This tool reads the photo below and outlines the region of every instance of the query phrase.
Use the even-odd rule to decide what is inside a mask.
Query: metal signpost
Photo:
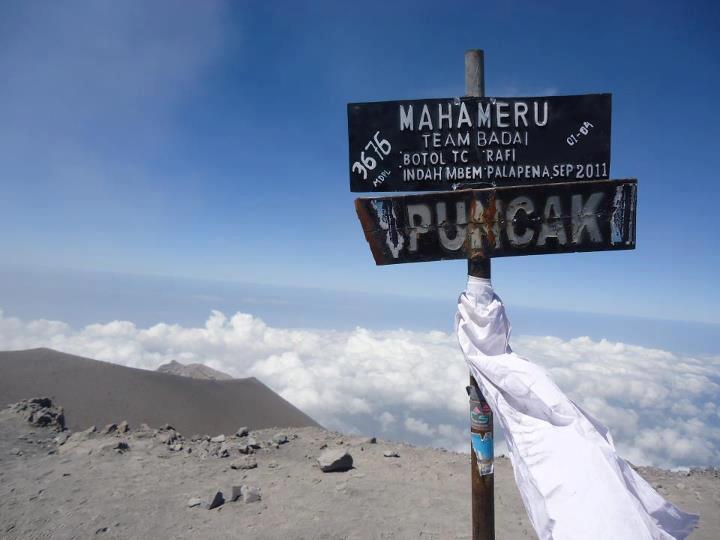
[[[609,180],[610,154],[611,96],[607,94],[522,98],[484,98],[484,55],[479,49],[465,52],[466,97],[458,98],[348,104],[350,186],[353,192],[431,191],[427,193],[355,199],[355,207],[375,261],[379,265],[467,258],[469,275],[490,279],[492,257],[634,249],[637,180]],[[473,540],[494,540],[493,415],[474,378],[470,378],[472,513]]]

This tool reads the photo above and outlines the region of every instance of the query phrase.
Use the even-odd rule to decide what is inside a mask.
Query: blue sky
[[[319,288],[381,295],[391,293],[453,301],[465,282],[463,261],[375,267],[354,213],[347,172],[346,102],[455,96],[463,93],[463,53],[468,47],[486,50],[487,95],[503,96],[613,92],[612,178],[639,177],[637,250],[626,252],[510,258],[493,262],[494,283],[508,305],[719,323],[717,207],[717,148],[720,132],[715,97],[720,89],[720,13],[715,3],[625,2],[512,2],[438,3],[238,2],[69,3],[58,5],[5,2],[0,7],[0,148],[0,219],[3,265],[17,268],[98,271]]]
[[[720,126],[716,97],[720,92],[720,7],[712,2],[286,2],[152,1],[31,2],[12,0],[0,4],[0,350],[43,346],[124,365],[153,369],[165,361],[202,362],[238,377],[255,376],[328,427],[449,448],[467,449],[466,368],[451,329],[457,296],[465,284],[464,261],[375,267],[356,217],[348,179],[346,103],[363,101],[453,97],[463,93],[463,52],[470,47],[486,50],[487,95],[508,96],[609,92],[613,93],[612,178],[639,178],[636,251],[507,258],[493,261],[493,280],[514,325],[513,348],[544,367],[571,398],[610,426],[623,455],[635,462],[666,466],[715,465],[720,461],[720,418],[716,401],[720,384],[720,312],[717,163]],[[415,379],[412,391],[395,383]]]

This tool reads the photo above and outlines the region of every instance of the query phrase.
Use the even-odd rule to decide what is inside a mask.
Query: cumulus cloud
[[[385,410],[379,417],[378,419],[380,423],[382,430],[386,431],[396,422],[396,418],[390,413]]]
[[[407,417],[404,424],[406,430],[423,435],[428,436],[432,436],[436,434],[436,430],[427,423],[421,420],[411,417]]]
[[[0,349],[23,349],[42,346],[133,367],[152,369],[173,359],[183,362],[199,362],[237,377],[255,376],[327,427],[355,433],[381,433],[388,437],[457,450],[467,451],[468,408],[465,390],[467,371],[454,336],[444,332],[372,331],[362,328],[346,331],[289,329],[272,327],[248,313],[237,313],[230,317],[214,310],[201,328],[160,323],[144,329],[124,320],[74,329],[63,322],[46,320],[24,321],[0,314]],[[635,463],[671,466],[715,465],[720,464],[720,358],[681,356],[668,351],[579,337],[568,341],[553,337],[520,336],[512,341],[516,351],[548,369],[556,381],[580,406],[610,426],[621,453]]]

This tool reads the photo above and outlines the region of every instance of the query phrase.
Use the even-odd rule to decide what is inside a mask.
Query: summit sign
[[[608,178],[610,163],[611,94],[524,98],[481,98],[473,97],[348,104],[350,185],[353,192],[431,191],[453,190],[464,187],[479,187],[591,180]]]
[[[432,193],[356,199],[356,210],[376,264],[381,265],[453,259],[468,259],[596,251],[625,250],[635,248],[635,219],[637,184],[635,179],[543,184],[531,187],[519,186],[464,190],[446,193]]]

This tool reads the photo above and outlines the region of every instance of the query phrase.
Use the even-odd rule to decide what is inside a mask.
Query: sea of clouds
[[[376,434],[386,438],[463,451],[467,451],[467,370],[454,335],[437,331],[424,332],[400,330],[375,331],[359,328],[349,331],[272,328],[253,315],[239,312],[230,317],[213,310],[203,327],[192,327],[160,323],[143,329],[130,322],[116,321],[75,329],[66,323],[41,319],[26,321],[4,315],[0,310],[0,350],[19,350],[41,346],[136,368],[153,369],[173,359],[186,363],[199,362],[237,377],[254,376],[328,428],[351,433]],[[667,467],[720,465],[720,357],[679,356],[668,351],[580,337],[568,340],[551,337],[518,336],[511,341],[517,353],[547,368],[556,382],[572,399],[610,427],[621,454],[634,463]]]

